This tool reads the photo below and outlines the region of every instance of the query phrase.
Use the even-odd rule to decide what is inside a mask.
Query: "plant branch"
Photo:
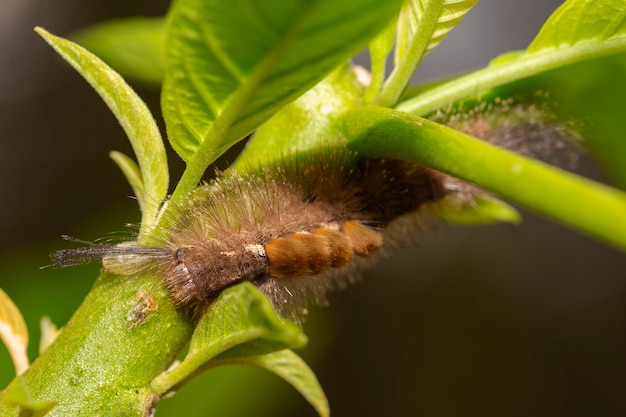
[[[148,388],[151,380],[167,368],[191,335],[191,324],[184,314],[177,310],[171,302],[166,289],[155,276],[120,276],[103,273],[83,303],[55,340],[20,378],[34,403],[54,401],[57,405],[46,416],[146,415],[159,397]],[[6,392],[0,396],[0,416],[16,416],[18,406],[7,401]]]
[[[625,36],[613,39],[605,40],[601,42],[593,41],[580,42],[571,47],[561,48],[548,48],[532,53],[520,53],[514,58],[497,60],[489,66],[435,87],[422,93],[418,96],[402,102],[396,106],[396,110],[417,115],[426,115],[451,103],[475,96],[490,89],[544,72],[572,64],[619,53],[626,53],[626,41]]]
[[[344,127],[349,139],[349,146],[364,156],[402,158],[436,169],[477,185],[620,248],[626,251],[626,194],[617,190],[537,161],[507,151],[425,119],[384,108],[368,107],[353,110],[345,115]]]

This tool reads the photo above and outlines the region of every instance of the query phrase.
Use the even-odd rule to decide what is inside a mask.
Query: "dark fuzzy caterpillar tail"
[[[69,249],[64,249],[53,252],[50,256],[52,263],[52,267],[56,269],[84,264],[107,257],[126,256],[133,255],[151,257],[162,256],[164,252],[162,248],[145,247],[135,245],[131,243],[117,245],[96,243],[75,238],[63,234],[62,239],[69,241],[88,245],[84,247]]]
[[[431,117],[433,121],[443,124],[495,145],[525,156],[541,160],[548,163],[570,169],[576,168],[579,157],[582,152],[580,145],[583,139],[577,130],[581,128],[572,120],[562,120],[553,113],[545,97],[538,97],[535,103],[529,104],[512,98],[504,100],[496,99],[494,103],[483,102],[468,110],[458,111],[450,110],[441,110]]]

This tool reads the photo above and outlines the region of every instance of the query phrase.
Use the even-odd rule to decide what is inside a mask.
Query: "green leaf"
[[[133,17],[124,19],[115,20],[102,23],[83,29],[71,36],[74,41],[92,52],[125,77],[160,86],[162,82],[164,74],[165,19],[161,18]]]
[[[396,26],[397,21],[393,19],[380,34],[370,42],[369,47],[371,62],[371,80],[363,100],[365,104],[372,104],[380,90],[386,74],[387,58],[394,45]]]
[[[506,54],[505,58],[497,59],[487,68],[471,73],[435,87],[399,104],[395,109],[419,115],[426,115],[444,106],[507,84],[519,80],[579,63],[613,55],[626,54],[626,3],[622,0],[571,0],[564,3],[546,23],[536,39],[524,54]]]
[[[215,358],[221,360],[231,360],[264,354],[288,348],[301,347],[306,343],[306,337],[298,326],[279,317],[266,297],[261,294],[253,284],[245,282],[224,291],[215,302],[210,305],[200,320],[193,334],[188,354],[180,365],[168,372],[154,379],[151,385],[153,390],[160,395],[186,382],[206,367],[212,367],[209,361]]]
[[[175,203],[194,188],[209,164],[236,142],[245,137],[287,103],[293,101],[361,48],[386,25],[400,7],[401,0],[348,0],[339,2],[334,0],[268,0],[261,2],[253,0],[177,0],[170,11],[166,47],[166,73],[163,90],[162,104],[168,135],[173,147],[187,163],[187,169],[172,198]]]
[[[452,204],[442,205],[437,213],[437,215],[446,221],[453,224],[474,225],[498,222],[521,223],[521,215],[515,208],[496,198],[486,195],[477,197],[472,205],[464,205]]]
[[[308,365],[297,355],[292,350],[284,350],[268,354],[244,359],[242,364],[252,365],[266,369],[276,374],[292,385],[316,410],[321,417],[328,417],[330,413],[327,399],[315,375]]]
[[[405,159],[433,168],[477,185],[620,248],[626,251],[626,193],[499,148],[434,122],[404,113],[382,108],[362,108],[346,113],[344,123],[346,134],[350,139],[349,146],[365,157],[389,157]]]
[[[140,169],[132,159],[123,153],[116,151],[111,151],[109,154],[110,158],[115,162],[122,172],[133,191],[136,197],[141,210],[145,211],[145,190]]]
[[[622,0],[568,0],[554,12],[552,16],[547,20],[537,36],[527,49],[528,53],[538,52],[543,49],[568,47],[587,42],[599,41],[623,38],[626,34],[626,3]]]
[[[340,121],[343,113],[359,105],[363,92],[363,86],[357,81],[350,65],[346,64],[336,70],[297,100],[281,109],[273,118],[262,125],[251,139],[232,167],[240,171],[265,165],[270,165],[279,158],[283,158],[291,154],[301,155],[306,152],[313,151],[319,151],[320,146],[341,145],[347,143],[341,127]]]
[[[219,359],[238,359],[276,351],[287,348],[295,348],[304,346],[307,340],[300,327],[278,316],[268,298],[260,293],[253,284],[245,282],[224,292],[202,317],[191,340],[188,356],[203,356],[210,349],[209,345],[219,346]]]
[[[396,104],[399,98],[409,83],[417,67],[425,55],[439,44],[447,35],[465,16],[470,9],[476,4],[479,0],[406,0],[402,8],[398,20],[394,61],[395,67],[378,98],[377,103],[383,106],[392,106]]]
[[[140,236],[146,234],[154,225],[160,204],[166,196],[168,185],[168,169],[164,145],[157,126],[150,112],[145,104],[122,78],[97,57],[78,45],[62,38],[53,35],[41,28],[35,28],[36,32],[42,36],[63,58],[83,76],[102,98],[120,123],[131,143],[139,164],[145,194],[136,196],[145,202],[150,200],[150,204],[144,204],[142,221],[140,231]]]
[[[34,401],[22,376],[20,376],[11,382],[7,388],[4,399],[7,403],[15,406],[19,406],[22,410],[28,410],[28,413],[20,412],[18,416],[44,417],[52,409],[58,404],[54,401]]]
[[[0,338],[6,347],[11,357],[17,374],[23,373],[29,367],[29,362],[27,354],[28,338],[28,331],[21,313],[17,307],[6,293],[0,288]]]

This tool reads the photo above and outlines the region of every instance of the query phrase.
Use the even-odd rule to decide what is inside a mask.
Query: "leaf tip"
[[[47,40],[54,36],[49,32],[47,30],[40,26],[36,26],[33,28],[34,32],[35,32],[42,37]]]
[[[522,220],[520,213],[515,208],[500,200],[489,196],[480,196],[475,199],[474,204],[467,206],[460,207],[453,205],[449,205],[442,207],[440,214],[441,218],[450,223],[466,225],[472,225],[502,222],[506,222],[516,224],[520,224]]]

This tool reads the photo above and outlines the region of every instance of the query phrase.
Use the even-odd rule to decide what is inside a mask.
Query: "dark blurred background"
[[[417,248],[406,251],[365,273],[362,283],[332,297],[330,308],[314,309],[305,326],[311,344],[301,353],[309,362],[326,390],[334,416],[626,416],[626,258],[623,253],[525,211],[523,226],[448,227],[424,236]],[[57,325],[65,324],[97,276],[97,264],[60,271],[39,268],[48,263],[47,253],[67,245],[60,237],[63,233],[90,240],[125,229],[125,224],[138,221],[138,211],[125,180],[106,154],[113,149],[132,153],[122,131],[98,95],[31,30],[36,24],[61,35],[107,19],[136,15],[162,15],[167,9],[168,1],[0,0],[0,178],[3,194],[0,200],[0,285],[23,311],[32,334],[31,357],[37,352],[39,318],[48,314]],[[561,0],[482,0],[436,50],[427,57],[416,76],[423,81],[482,66],[501,52],[524,48]],[[156,415],[269,416],[315,416],[313,410],[286,383],[261,370],[233,367],[207,373],[171,399],[163,401]],[[0,387],[14,376],[6,349],[0,346]],[[158,91],[136,84],[138,92],[158,115]],[[175,181],[183,167],[174,154],[169,155]]]

